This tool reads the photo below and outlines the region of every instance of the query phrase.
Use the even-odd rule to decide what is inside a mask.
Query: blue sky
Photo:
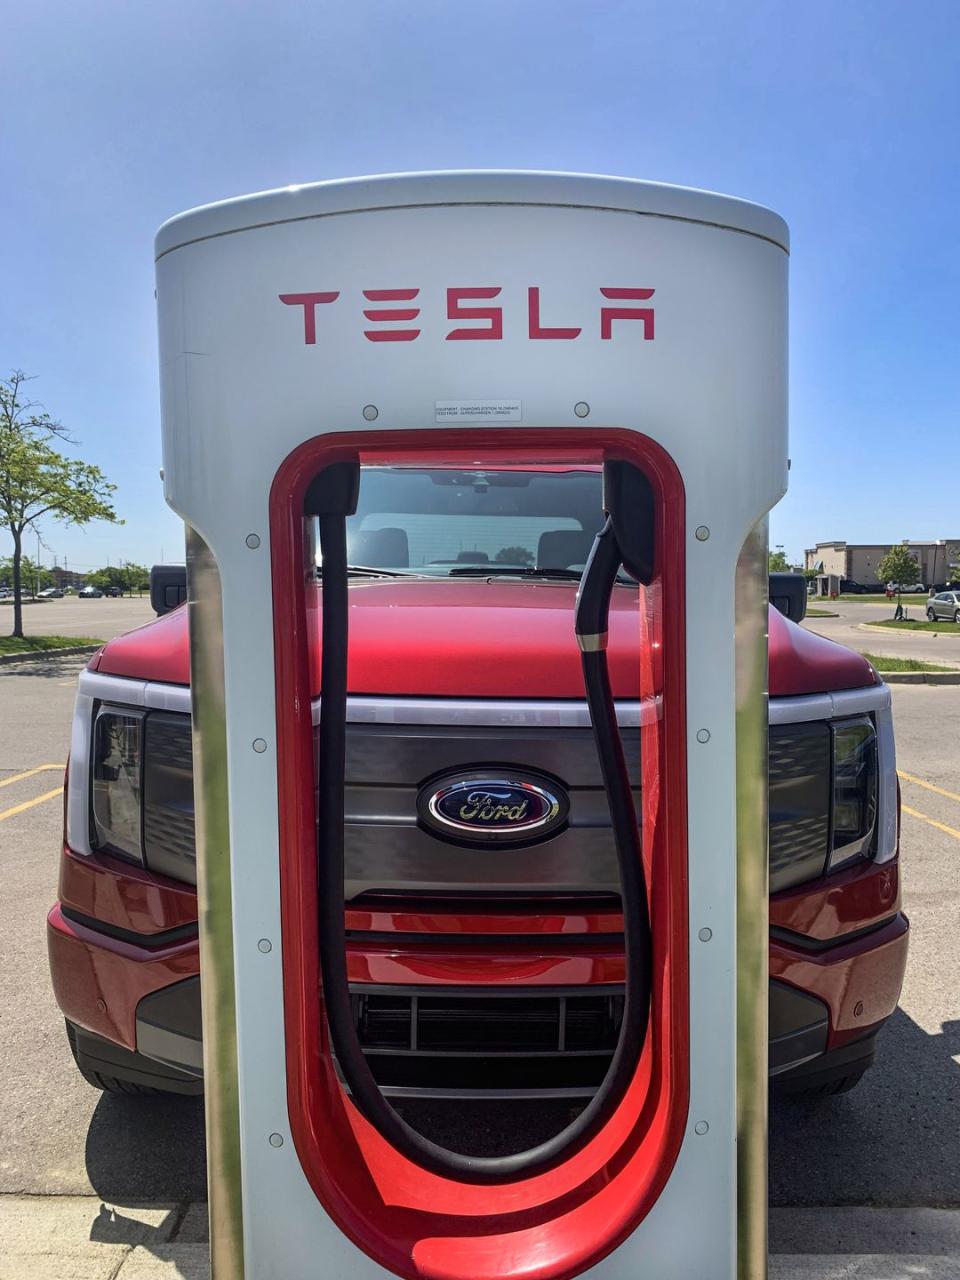
[[[46,526],[44,560],[81,566],[182,557],[181,527],[162,501],[151,248],[157,224],[187,207],[250,191],[353,174],[433,168],[542,168],[614,173],[710,188],[761,201],[785,216],[792,228],[791,492],[772,516],[771,539],[795,555],[816,540],[960,537],[960,237],[960,6],[953,0],[653,3],[555,0],[377,0],[247,3],[39,0],[6,11],[0,66],[0,369],[20,367],[37,376],[32,392],[66,423],[115,483],[123,528]]]

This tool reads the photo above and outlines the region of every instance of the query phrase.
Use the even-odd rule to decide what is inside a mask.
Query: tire
[[[937,616],[935,612],[932,608],[928,608],[926,612],[927,614],[927,618],[929,622],[934,622],[937,620]]]
[[[960,609],[955,611],[954,620],[955,624],[960,625]]]
[[[184,1073],[93,1035],[66,1022],[67,1038],[76,1066],[86,1082],[103,1093],[118,1095],[157,1097],[197,1096],[202,1094],[202,1082]]]
[[[811,1084],[807,1087],[794,1087],[784,1093],[792,1099],[803,1101],[812,1101],[821,1100],[849,1092],[857,1086],[866,1073],[867,1067],[860,1070],[855,1070],[831,1080]]]
[[[773,1077],[770,1082],[772,1094],[789,1101],[816,1102],[849,1092],[857,1085],[873,1064],[879,1027],[860,1040],[829,1052],[786,1073]]]

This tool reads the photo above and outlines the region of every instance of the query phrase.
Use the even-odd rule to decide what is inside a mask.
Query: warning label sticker
[[[497,399],[475,399],[473,400],[436,400],[435,405],[435,419],[436,423],[447,422],[473,423],[486,422],[522,422],[522,404],[521,400]]]

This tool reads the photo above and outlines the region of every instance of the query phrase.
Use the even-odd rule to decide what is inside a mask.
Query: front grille
[[[590,731],[353,725],[348,728],[348,777],[346,847],[347,897],[385,892],[426,898],[447,892],[465,902],[475,889],[538,898],[580,897],[619,890],[609,822]],[[569,784],[573,804],[568,831],[533,849],[476,855],[436,840],[416,826],[416,790],[423,777],[441,766],[470,765],[495,756],[518,767],[548,769]],[[770,726],[769,737],[770,892],[774,892],[824,875],[828,845],[831,774],[830,731],[827,721]],[[191,725],[188,715],[150,711],[145,725],[144,842],[147,865],[153,870],[196,882]],[[639,748],[635,730],[624,734],[631,754]]]
[[[346,745],[345,844],[346,897],[351,900],[363,893],[419,892],[425,896],[511,893],[531,896],[553,894],[582,896],[619,891],[619,877],[610,819],[595,745],[590,728],[518,724],[501,726],[370,723],[353,722],[347,725]],[[490,845],[468,849],[424,828],[418,813],[418,793],[428,779],[459,769],[535,771],[555,780],[570,799],[568,822],[548,839],[528,845]],[[623,734],[631,774],[639,776],[639,730],[627,728]]]
[[[603,1080],[619,1035],[624,999],[621,987],[593,987],[588,994],[569,989],[502,992],[483,990],[390,987],[376,988],[353,987],[352,998],[358,1036],[376,1080],[386,1093],[401,1096],[496,1093],[514,1097],[549,1096],[585,1097],[593,1093]]]

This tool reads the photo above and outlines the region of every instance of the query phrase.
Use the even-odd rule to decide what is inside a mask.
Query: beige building
[[[879,563],[895,544],[853,544],[841,541],[819,543],[805,551],[804,568],[832,577],[849,579],[863,586],[882,586],[878,574]],[[902,540],[919,565],[919,579],[927,586],[945,583],[960,576],[960,572],[951,572],[951,566],[960,563],[960,538],[931,541]]]

